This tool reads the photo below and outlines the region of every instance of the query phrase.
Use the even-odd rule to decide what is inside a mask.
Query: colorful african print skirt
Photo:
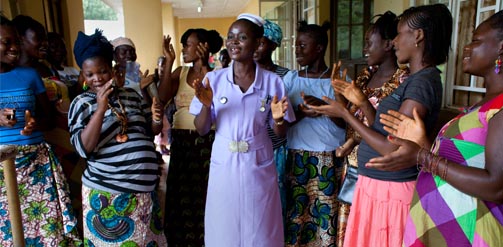
[[[286,212],[286,198],[285,177],[285,168],[287,156],[288,151],[285,145],[282,145],[275,149],[274,150],[274,160],[276,167],[278,175],[278,181],[281,203],[282,209],[283,223],[285,226]]]
[[[85,246],[107,247],[108,246],[136,246],[149,247],[166,246],[166,239],[163,232],[161,211],[157,195],[155,191],[147,193],[124,193],[114,194],[107,192],[90,188],[84,185],[82,187],[83,202],[84,228],[84,242]]]
[[[61,167],[49,144],[45,143],[35,145],[30,145],[18,146],[18,152],[15,162],[24,233],[26,246],[79,246],[82,242],[77,233],[77,219],[74,214],[71,203],[69,193],[68,186]],[[0,246],[12,246],[11,221],[10,223],[7,201],[6,191],[3,174],[3,168],[0,167]]]
[[[165,233],[170,247],[184,247],[195,246],[199,247],[204,245],[204,218],[211,152],[213,141],[215,137],[215,133],[212,129],[208,135],[201,136],[194,130],[188,130],[172,129],[173,141],[170,148],[171,152],[170,161],[166,182],[165,225]]]
[[[335,157],[335,152],[313,152],[301,150],[289,150],[286,166],[286,181],[285,185],[286,189],[287,208],[285,241],[287,246],[335,246],[337,233],[337,216],[339,204],[336,198],[341,183],[342,163],[342,159]]]

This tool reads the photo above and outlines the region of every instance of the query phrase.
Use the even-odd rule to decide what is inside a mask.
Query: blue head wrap
[[[274,43],[279,47],[281,46],[282,36],[282,31],[279,25],[268,20],[265,20],[265,24],[263,26],[264,30],[264,34],[263,36],[268,39]]]
[[[81,68],[84,61],[89,58],[96,57],[103,57],[107,61],[111,62],[113,59],[113,47],[107,39],[102,35],[102,31],[96,29],[94,34],[89,36],[80,31],[74,45],[74,53],[75,59],[79,67]]]

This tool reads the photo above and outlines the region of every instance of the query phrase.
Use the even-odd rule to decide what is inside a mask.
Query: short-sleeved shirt
[[[98,143],[92,152],[87,153],[81,138],[82,132],[96,112],[98,105],[95,93],[86,92],[76,97],[71,103],[68,122],[71,136],[70,140],[75,149],[87,162],[87,167],[82,177],[82,182],[88,187],[113,193],[137,193],[150,192],[154,190],[158,177],[158,157],[154,145],[150,126],[152,117],[149,105],[131,88],[120,88],[117,96],[123,105],[128,119],[127,141],[122,143],[116,141],[116,136],[120,130],[120,123],[114,113],[109,108],[105,112]],[[109,102],[119,112],[120,108],[117,101]]]
[[[19,133],[25,127],[25,110],[29,110],[33,116],[35,115],[36,101],[36,95],[43,93],[45,93],[45,88],[40,76],[34,69],[26,67],[18,67],[8,72],[0,73],[0,108],[16,108],[16,113],[17,123],[12,127],[0,126],[0,144],[28,145],[41,143],[44,140],[42,132],[38,131],[33,131],[31,135],[26,136]]]
[[[287,136],[287,145],[289,149],[297,149],[313,151],[332,151],[344,143],[345,139],[345,129],[338,127],[328,116],[320,116],[315,118],[305,117],[289,128]],[[307,95],[311,95],[320,98],[327,96],[328,98],[335,99],[335,94],[331,84],[331,78],[314,78],[300,77],[298,71],[294,70],[287,73],[284,77],[285,86],[291,103],[294,109],[298,110],[298,105],[304,103],[300,93],[303,92]]]
[[[376,118],[371,128],[384,136],[388,135],[380,121],[380,113],[386,113],[390,110],[398,111],[405,100],[409,99],[417,102],[424,106],[427,110],[427,114],[423,120],[427,130],[432,128],[436,121],[440,110],[442,99],[442,87],[440,75],[440,71],[435,67],[428,67],[411,75],[396,89],[388,96],[382,100],[376,111]],[[388,181],[394,181],[399,182],[412,181],[416,179],[418,172],[416,166],[397,171],[382,171],[365,167],[365,164],[372,158],[381,156],[378,152],[371,147],[364,139],[359,145],[358,158],[359,174],[361,174],[376,179]]]

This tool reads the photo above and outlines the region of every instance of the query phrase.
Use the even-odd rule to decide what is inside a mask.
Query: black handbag
[[[337,200],[348,204],[352,204],[353,197],[355,189],[358,176],[358,168],[354,166],[349,165],[346,159],[347,170],[343,182],[341,186],[340,191],[337,197]]]

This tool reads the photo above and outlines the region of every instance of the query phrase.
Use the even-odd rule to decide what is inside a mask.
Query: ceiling
[[[173,15],[179,18],[209,18],[230,17],[234,17],[240,14],[244,7],[248,4],[250,0],[162,0],[162,2],[168,3],[172,4],[173,11]],[[202,6],[200,14],[198,12],[198,6]]]

